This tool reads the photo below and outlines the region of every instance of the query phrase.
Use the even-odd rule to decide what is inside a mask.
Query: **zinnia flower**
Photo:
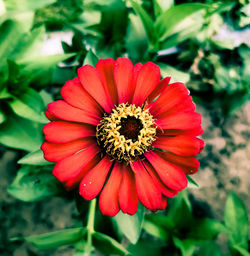
[[[42,146],[45,159],[56,163],[52,173],[69,190],[79,186],[79,193],[85,200],[91,200],[99,195],[99,208],[104,215],[115,216],[120,210],[131,215],[136,213],[139,201],[147,208],[153,211],[166,208],[167,197],[172,197],[187,186],[187,174],[193,174],[198,170],[199,164],[198,160],[193,157],[203,149],[203,141],[195,137],[202,133],[200,114],[194,112],[196,109],[188,90],[183,83],[177,83],[169,84],[170,76],[161,80],[160,70],[158,66],[150,62],[143,65],[139,63],[134,66],[128,58],[118,58],[116,61],[112,59],[102,59],[98,61],[96,68],[86,65],[78,69],[78,77],[65,83],[61,91],[62,99],[49,104],[45,114],[51,122],[44,126],[45,141]]]

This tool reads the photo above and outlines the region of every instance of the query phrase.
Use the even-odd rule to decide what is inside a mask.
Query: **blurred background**
[[[197,112],[202,114],[204,134],[200,137],[205,141],[205,148],[198,158],[201,164],[199,172],[193,175],[187,190],[174,199],[170,199],[167,211],[154,214],[146,213],[141,229],[140,239],[138,233],[125,234],[117,221],[102,216],[98,213],[96,226],[106,234],[116,239],[134,255],[181,255],[186,256],[249,255],[248,222],[250,206],[249,201],[250,183],[249,179],[250,167],[250,21],[250,2],[246,0],[219,1],[215,0],[192,1],[186,0],[133,0],[129,1],[115,0],[0,0],[0,200],[0,254],[18,256],[52,256],[81,255],[82,246],[74,240],[73,245],[54,248],[44,251],[38,246],[20,242],[15,242],[10,238],[22,235],[29,236],[76,226],[86,218],[87,203],[78,198],[76,204],[73,199],[77,193],[66,194],[51,174],[51,168],[44,164],[39,148],[43,140],[41,129],[47,121],[43,113],[48,103],[60,97],[60,89],[64,82],[75,77],[77,68],[84,64],[93,63],[99,58],[129,57],[134,63],[152,61],[159,65],[163,76],[172,76],[171,82],[179,81],[186,83],[197,106]],[[96,245],[96,251],[91,255],[124,255],[115,251],[108,251],[100,240]]]

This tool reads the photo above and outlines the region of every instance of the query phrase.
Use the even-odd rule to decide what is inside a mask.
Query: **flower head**
[[[116,215],[120,209],[125,213],[132,214],[136,213],[139,201],[147,208],[153,211],[165,208],[167,203],[166,197],[172,197],[187,186],[187,180],[186,175],[195,173],[198,169],[200,163],[193,157],[200,152],[204,145],[203,141],[195,137],[202,133],[200,114],[194,112],[195,106],[184,83],[177,83],[169,84],[170,76],[160,80],[160,70],[158,66],[150,62],[143,65],[139,63],[134,66],[128,58],[119,58],[115,61],[111,59],[102,59],[98,61],[96,68],[86,65],[78,69],[78,77],[65,83],[61,91],[62,99],[49,104],[45,114],[51,122],[44,126],[45,141],[42,146],[45,159],[56,163],[52,173],[69,190],[79,186],[80,195],[87,200],[91,200],[99,195],[99,206],[102,213],[111,216]]]

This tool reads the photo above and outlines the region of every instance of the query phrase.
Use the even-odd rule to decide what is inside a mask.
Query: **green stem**
[[[92,235],[94,232],[94,226],[95,214],[96,202],[96,198],[92,200],[91,200],[89,208],[88,216],[87,229],[87,247],[89,251],[92,251]]]

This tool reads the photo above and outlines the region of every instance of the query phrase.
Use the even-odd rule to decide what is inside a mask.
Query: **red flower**
[[[87,200],[91,200],[99,195],[99,206],[102,213],[111,216],[116,215],[120,209],[125,213],[132,214],[136,213],[139,201],[147,208],[153,211],[165,208],[167,203],[166,197],[172,197],[187,186],[186,174],[193,174],[198,170],[199,162],[193,157],[200,152],[204,145],[203,141],[195,137],[202,133],[200,114],[194,112],[195,106],[184,83],[177,83],[169,84],[170,76],[160,80],[160,70],[158,66],[150,62],[143,65],[139,63],[134,66],[128,58],[119,58],[115,61],[111,59],[102,59],[98,61],[96,68],[86,65],[78,69],[78,78],[66,82],[61,91],[62,99],[49,104],[45,115],[52,121],[44,126],[45,141],[42,146],[45,159],[52,162],[56,162],[53,172],[54,176],[63,183],[68,190],[79,186],[80,195]],[[153,100],[160,94],[157,100]]]

